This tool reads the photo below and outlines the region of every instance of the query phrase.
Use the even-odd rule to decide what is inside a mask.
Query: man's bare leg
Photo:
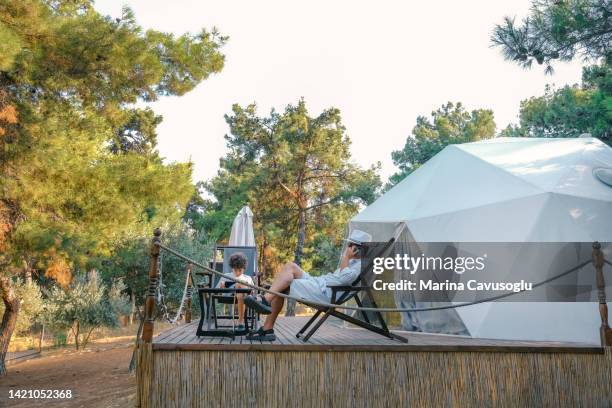
[[[271,302],[271,313],[267,316],[263,326],[263,330],[269,330],[273,328],[276,320],[282,309],[284,302],[284,298],[275,296]]]
[[[257,310],[265,308],[265,312],[260,310],[261,313],[269,312],[262,328],[265,332],[272,329],[279,314],[282,309],[284,302],[284,298],[270,293],[265,293],[263,300],[259,301],[250,295],[246,300],[247,304]],[[299,279],[303,277],[304,272],[296,263],[287,263],[280,268],[269,290],[277,292],[284,292],[289,288],[294,279]]]
[[[284,291],[290,287],[291,283],[294,279],[298,279],[302,277],[304,272],[298,265],[292,262],[289,262],[282,266],[280,270],[274,280],[270,288],[270,290],[278,292]],[[276,296],[267,292],[264,296],[269,303],[272,304],[272,300],[277,297]]]
[[[237,304],[238,316],[238,320],[239,324],[240,324],[244,323],[245,319],[244,318],[245,313],[244,294],[239,293],[241,294],[236,294]]]
[[[277,292],[282,292],[289,288],[293,280],[301,278],[304,272],[297,264],[291,262],[282,266],[271,286],[270,289]],[[264,296],[271,306],[271,313],[267,316],[263,326],[264,330],[272,329],[278,316],[282,309],[284,302],[284,298],[268,293],[267,292]]]

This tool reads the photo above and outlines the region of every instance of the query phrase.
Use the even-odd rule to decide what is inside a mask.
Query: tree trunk
[[[42,352],[44,340],[45,332],[45,328],[44,324],[42,324],[40,337],[39,342],[39,353]]]
[[[265,255],[266,243],[265,234],[262,239],[261,246],[259,252],[258,266],[259,268],[259,278],[261,279],[265,278],[266,268]]]
[[[285,316],[295,316],[296,305],[296,301],[293,299],[287,299],[286,306]]]
[[[92,333],[95,328],[96,327],[91,327],[87,333],[87,334],[83,341],[81,345],[82,348],[86,347],[86,346],[89,342],[90,337]]]
[[[300,208],[298,216],[298,236],[297,243],[295,251],[294,261],[297,265],[301,265],[303,254],[304,247],[305,243],[306,218],[306,214],[304,209]]]
[[[25,266],[25,281],[26,285],[32,285],[32,269],[28,263],[26,263]]]
[[[79,323],[80,322],[76,321],[74,326],[72,327],[76,327],[74,330],[75,344],[77,352],[79,349],[80,344],[79,343],[79,338],[80,330]]]
[[[306,217],[306,212],[304,209],[300,208],[298,216],[298,238],[296,247],[294,261],[297,265],[301,265],[303,254],[304,247],[305,243]],[[292,299],[288,299],[286,305],[286,309],[285,316],[295,316],[296,301]]]
[[[130,290],[130,298],[131,308],[129,318],[129,323],[130,327],[134,322],[134,318],[136,313],[136,296],[134,290]]]
[[[0,376],[6,375],[6,371],[5,360],[8,349],[9,343],[15,327],[20,306],[20,301],[13,289],[10,278],[6,277],[2,277],[0,280],[0,289],[5,308],[0,327]]]

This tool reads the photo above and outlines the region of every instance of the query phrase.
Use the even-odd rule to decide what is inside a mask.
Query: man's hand
[[[350,260],[353,259],[357,258],[356,250],[356,246],[349,245],[345,250],[342,256],[342,258],[340,264],[340,269],[343,269],[348,266]]]
[[[348,246],[345,252],[348,260],[357,258],[357,250],[358,250],[356,246]]]

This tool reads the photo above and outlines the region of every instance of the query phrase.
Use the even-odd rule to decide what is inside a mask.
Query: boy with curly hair
[[[251,277],[245,274],[248,263],[246,256],[241,252],[236,252],[230,256],[229,265],[232,270],[232,277],[240,282],[238,283],[224,277],[221,278],[217,287],[224,288],[229,288],[233,287],[240,288],[248,288],[250,287],[240,284],[243,283],[254,285],[254,283]],[[235,295],[237,302],[237,307],[239,319],[239,323],[236,328],[239,332],[245,329],[245,307],[244,300],[245,294],[241,293],[236,293]]]

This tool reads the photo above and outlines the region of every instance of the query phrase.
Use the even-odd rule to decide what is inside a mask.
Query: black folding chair
[[[229,320],[233,323],[238,317],[235,306],[237,304],[236,293],[248,294],[251,290],[245,289],[225,288],[217,288],[220,277],[207,272],[201,272],[197,275],[204,275],[208,277],[206,281],[198,285],[198,293],[200,302],[201,316],[197,332],[197,335],[225,336],[242,335],[246,333],[257,325],[258,315],[248,307],[245,311],[245,328],[244,333],[234,332],[234,324],[230,325],[224,325],[220,324],[220,320]],[[215,249],[214,259],[210,263],[210,268],[223,273],[228,274],[232,272],[229,266],[229,259],[233,253],[242,252],[247,258],[248,264],[244,274],[252,277],[256,285],[259,285],[259,275],[256,271],[255,264],[257,260],[256,251],[256,247],[226,246],[217,246]],[[217,304],[230,305],[231,314],[217,314]],[[205,320],[210,321],[211,318],[214,323],[214,329],[204,329]],[[217,251],[223,252],[223,262],[217,262],[216,260]],[[230,328],[233,330],[219,330],[222,328]]]
[[[391,332],[388,327],[381,313],[377,311],[370,312],[360,311],[359,312],[364,320],[358,319],[348,314],[339,311],[332,307],[325,307],[313,304],[309,304],[306,300],[301,302],[317,310],[317,311],[300,330],[295,336],[306,341],[316,332],[329,316],[333,316],[345,321],[353,324],[365,329],[402,342],[407,343],[407,339]],[[363,300],[367,302],[369,307],[377,308],[369,278],[372,270],[372,263],[374,258],[382,255],[395,243],[395,238],[391,238],[377,254],[370,257],[371,261],[361,272],[357,279],[350,285],[328,285],[332,292],[329,304],[341,305],[353,299],[360,308],[364,306]],[[315,321],[317,322],[304,337],[304,334]],[[373,320],[377,321],[379,325],[375,325]]]
[[[252,277],[255,285],[259,286],[259,275],[256,271],[255,264],[257,262],[256,247],[224,246],[217,246],[217,250],[223,252],[223,264],[222,272],[228,274],[232,273],[229,263],[229,259],[234,253],[241,252],[247,257],[248,263],[245,275]],[[221,315],[217,314],[217,304],[228,305],[237,305],[235,293],[220,293],[212,295],[212,316],[214,320],[215,328],[224,327],[233,327],[230,325],[220,325],[219,320],[224,319],[233,321],[237,318],[237,314],[232,315],[224,314]],[[256,316],[249,307],[245,310],[247,320],[246,325],[248,331],[248,321],[253,320]],[[217,287],[220,278],[218,276],[213,281],[213,287]],[[233,307],[231,309],[233,313],[236,308]]]

